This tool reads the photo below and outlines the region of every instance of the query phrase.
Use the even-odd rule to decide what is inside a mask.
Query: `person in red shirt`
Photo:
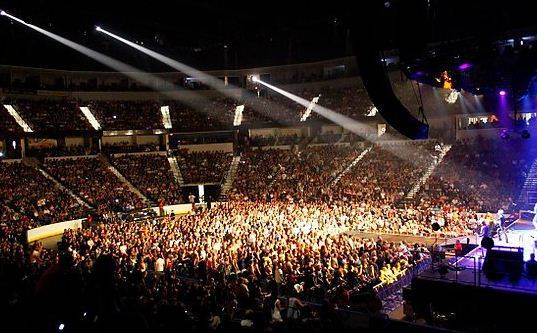
[[[455,255],[457,256],[461,256],[462,252],[462,242],[461,244],[460,240],[456,240],[455,246],[454,251],[455,249]]]

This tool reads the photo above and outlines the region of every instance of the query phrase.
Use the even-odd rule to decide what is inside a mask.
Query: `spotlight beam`
[[[367,132],[372,132],[373,128],[370,126],[357,121],[351,118],[329,109],[318,104],[313,105],[313,111],[337,124],[350,131],[364,138]],[[256,83],[260,84],[286,97],[307,108],[310,106],[310,101],[279,88],[265,82],[259,79],[256,79]]]
[[[170,82],[154,75],[146,72],[98,52],[72,41],[34,25],[7,13],[1,10],[0,15],[5,16],[30,28],[82,54],[87,56],[96,61],[160,93],[173,100],[179,100],[186,105],[198,110],[203,110],[201,103],[199,104],[200,98],[197,93],[185,90],[181,87],[177,86]],[[171,87],[175,91],[182,90],[182,97],[180,98],[175,94],[170,91],[163,91],[161,87]]]
[[[230,95],[229,90],[221,80],[182,63],[137,44],[106,30],[97,25],[96,30],[134,48],[159,61],[164,63],[173,68],[189,75],[195,77],[205,84],[232,98],[238,98],[234,93]],[[372,131],[371,127],[360,123],[351,118],[345,116],[323,107],[319,105],[315,105],[313,109],[322,116],[358,135],[363,135],[365,130]],[[309,107],[310,102],[300,97],[287,92],[262,81],[255,75],[252,80],[255,83],[262,84],[300,104],[305,107]]]
[[[256,112],[270,117],[274,120],[280,123],[289,123],[289,116],[279,120],[273,113],[269,114],[265,114],[265,107],[250,91],[231,85],[226,86],[223,81],[211,75],[205,73],[161,54],[128,40],[109,31],[99,26],[95,26],[95,30],[115,39],[167,65],[176,70],[186,74],[199,80],[204,84],[218,91],[224,95],[237,101],[243,104],[245,95],[247,100]],[[272,110],[277,108],[286,114],[294,115],[290,110],[269,100],[269,104]]]
[[[318,104],[315,104],[312,110],[325,118],[342,127],[359,136],[368,141],[374,141],[369,138],[367,134],[374,134],[373,137],[375,137],[377,133],[377,129],[371,126],[341,114]],[[310,102],[303,98],[267,83],[259,79],[256,79],[256,83],[260,84],[290,99],[303,106],[308,107]],[[396,148],[389,145],[382,145],[383,149],[387,150],[392,154],[413,164],[419,166],[420,161],[409,159],[404,153],[405,150],[414,148],[398,147]],[[393,136],[387,133],[382,135],[389,140],[396,140]]]
[[[99,26],[96,26],[96,31],[100,32],[126,44],[148,55],[153,58],[158,60],[179,71],[189,75],[198,79],[203,83],[219,91],[227,89],[226,85],[221,80],[200,71],[156,52],[130,41],[111,32],[106,30]]]
[[[81,53],[106,66],[124,74],[149,87],[156,87],[160,84],[165,83],[162,79],[143,72],[138,69],[98,52],[72,41],[34,25],[26,22],[23,20],[4,12],[1,16],[5,16],[30,28],[72,49]]]

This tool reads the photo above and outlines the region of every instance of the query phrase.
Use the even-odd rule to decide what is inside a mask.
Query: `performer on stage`
[[[489,237],[490,239],[491,235],[490,229],[487,223],[483,220],[482,219],[481,227],[479,232],[479,236],[483,238],[488,237]]]
[[[506,243],[508,243],[507,231],[505,223],[505,217],[504,210],[500,208],[497,213],[496,215],[495,222],[497,229],[498,236],[500,241],[502,240],[502,233],[505,237]]]

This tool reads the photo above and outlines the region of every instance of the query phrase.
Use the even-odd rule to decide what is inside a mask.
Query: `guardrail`
[[[384,300],[389,296],[406,286],[410,285],[413,278],[426,269],[431,265],[431,259],[429,258],[424,259],[415,266],[401,273],[396,282],[390,283],[389,284],[382,282],[373,287],[377,293],[380,299]]]
[[[422,278],[434,280],[441,280],[482,287],[489,287],[525,291],[537,292],[537,278],[528,276],[521,265],[524,261],[519,261],[512,259],[498,258],[494,258],[494,265],[503,265],[509,269],[502,271],[488,271],[484,268],[486,264],[485,259],[479,251],[483,251],[479,249],[473,250],[479,252],[472,256],[460,256],[444,253],[441,258],[433,256],[433,260],[428,267],[421,271],[416,275]],[[520,251],[523,249],[517,248],[505,248],[504,251]],[[521,269],[517,272],[510,268],[515,266]],[[495,272],[499,275],[494,276]],[[501,248],[497,246],[495,249]]]

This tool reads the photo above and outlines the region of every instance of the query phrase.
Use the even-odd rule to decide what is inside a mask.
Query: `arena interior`
[[[471,5],[458,0],[366,1],[356,13],[337,1],[323,8],[288,8],[283,2],[236,4],[205,0],[172,3],[157,0],[143,6],[121,6],[101,1],[79,4],[0,2],[0,301],[1,326],[9,331],[64,332],[174,331],[189,332],[293,332],[297,331],[426,332],[501,332],[531,324],[537,297],[536,227],[537,197],[537,62],[535,22],[519,0],[503,8],[480,0]]]

